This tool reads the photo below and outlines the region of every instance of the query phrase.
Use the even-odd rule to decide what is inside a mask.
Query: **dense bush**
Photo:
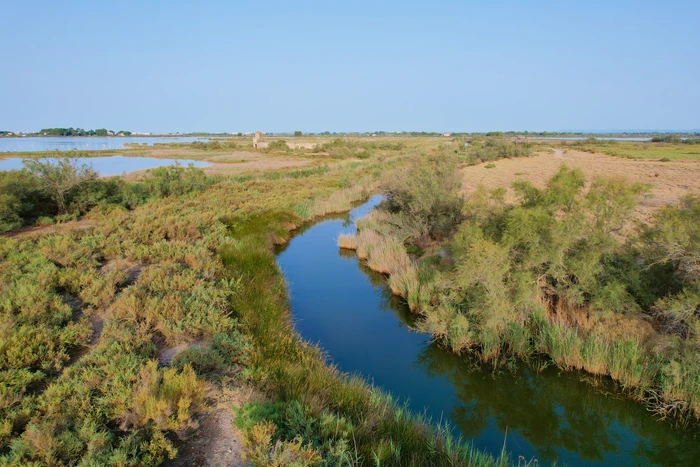
[[[457,353],[474,352],[484,360],[496,363],[513,354],[527,358],[534,354],[548,354],[561,368],[586,370],[594,374],[609,375],[639,397],[650,402],[660,415],[700,416],[700,295],[700,199],[687,197],[681,207],[663,207],[637,236],[629,221],[638,199],[648,187],[615,178],[596,178],[587,186],[581,171],[562,167],[542,190],[525,181],[512,185],[520,201],[507,205],[503,188],[489,192],[482,188],[466,199],[458,219],[463,220],[447,245],[449,258],[434,254],[434,244],[417,242],[428,224],[425,210],[436,214],[441,209],[413,202],[412,192],[437,191],[440,200],[450,199],[421,180],[436,162],[425,159],[421,173],[400,176],[391,183],[401,187],[400,196],[387,202],[389,210],[379,210],[358,223],[358,235],[338,239],[341,247],[354,249],[370,268],[389,275],[391,291],[405,298],[412,310],[424,316],[419,326]]]
[[[161,167],[149,170],[148,175],[143,182],[145,190],[152,196],[160,197],[175,196],[198,191],[202,191],[209,184],[209,180],[203,170],[198,169],[191,165],[186,168],[176,163],[176,165]]]
[[[322,144],[317,144],[312,151],[326,153],[331,157],[335,159],[343,159],[352,158],[367,159],[373,154],[375,150],[394,151],[398,151],[404,148],[403,143],[399,141],[395,142],[389,141],[365,141],[337,138]]]
[[[438,237],[449,233],[461,219],[463,199],[459,191],[461,186],[460,176],[456,169],[456,158],[445,155],[425,155],[413,159],[409,168],[394,173],[388,177],[384,187],[387,197],[387,204],[389,211],[406,214],[419,225],[424,226],[425,232],[434,237]]]
[[[186,168],[178,165],[151,169],[143,181],[128,182],[120,177],[99,178],[96,173],[86,164],[78,165],[76,159],[64,158],[55,162],[48,160],[27,160],[26,169],[0,172],[0,232],[6,232],[37,221],[59,215],[58,219],[76,218],[86,213],[97,205],[116,205],[132,209],[153,197],[160,198],[202,191],[213,182],[202,170],[191,166]]]
[[[98,179],[98,174],[88,164],[78,164],[78,160],[65,157],[54,162],[48,159],[26,159],[24,163],[25,167],[36,179],[41,190],[56,204],[59,214],[65,213],[68,208],[68,197],[80,190],[85,186]]]
[[[481,343],[487,355],[497,355],[504,343],[509,341],[513,327],[520,327],[531,321],[538,310],[538,303],[544,302],[553,307],[566,305],[589,306],[591,311],[637,310],[634,298],[627,292],[625,283],[605,273],[605,260],[618,248],[618,242],[612,234],[620,231],[635,205],[636,200],[645,187],[611,179],[596,179],[587,194],[583,194],[584,179],[581,172],[563,167],[549,182],[546,189],[540,190],[525,181],[514,185],[522,200],[519,205],[508,207],[504,205],[500,193],[472,198],[465,209],[466,219],[451,244],[456,266],[449,293],[451,306],[467,319],[470,324],[468,333],[453,340],[464,344]]]
[[[28,220],[52,213],[51,201],[41,190],[37,178],[26,170],[16,171],[0,171],[0,233],[20,227]]]
[[[205,150],[213,151],[227,149],[235,149],[239,146],[235,141],[229,140],[213,140],[211,141],[195,141],[189,144],[190,148]]]
[[[248,343],[244,337],[235,329],[228,332],[215,335],[211,343],[202,347],[194,346],[176,355],[171,364],[176,368],[184,368],[189,365],[201,376],[210,376],[214,374],[235,372],[246,364]]]
[[[651,142],[659,142],[672,143],[676,144],[681,142],[681,138],[678,135],[674,134],[666,134],[668,135],[656,136],[655,136],[651,138]]]
[[[268,150],[273,151],[286,151],[290,149],[285,140],[276,140],[271,142],[270,142],[268,146],[267,147]]]
[[[498,159],[528,156],[532,155],[532,144],[525,142],[512,142],[503,138],[489,137],[489,138],[473,140],[467,148],[467,153],[473,158],[478,161],[483,162],[493,161]]]

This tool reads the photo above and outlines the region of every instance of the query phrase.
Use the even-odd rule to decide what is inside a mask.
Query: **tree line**
[[[128,136],[132,134],[130,131],[123,130],[116,132],[104,128],[87,130],[80,128],[74,128],[48,128],[42,129],[37,133],[40,134],[50,136],[99,136],[122,135]]]

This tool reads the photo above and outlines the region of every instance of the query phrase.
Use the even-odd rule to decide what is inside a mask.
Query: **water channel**
[[[434,420],[448,420],[460,434],[479,448],[498,456],[504,446],[515,458],[536,459],[542,466],[554,463],[569,465],[640,465],[696,466],[700,464],[700,437],[697,429],[680,428],[656,419],[642,405],[619,394],[611,383],[602,381],[593,386],[584,374],[561,372],[552,367],[537,373],[524,364],[514,364],[510,369],[496,371],[441,349],[426,335],[413,331],[411,325],[414,320],[403,300],[392,295],[383,276],[367,269],[352,252],[340,250],[337,245],[337,235],[355,231],[354,222],[380,202],[380,197],[374,197],[348,215],[328,219],[303,229],[278,253],[278,262],[287,280],[296,330],[308,341],[319,344],[343,371],[358,374],[399,398],[406,400],[416,413],[425,413]]]

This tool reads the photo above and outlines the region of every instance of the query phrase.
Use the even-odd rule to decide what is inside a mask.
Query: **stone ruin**
[[[264,133],[260,132],[261,131],[256,131],[253,138],[253,148],[256,149],[263,149],[267,147],[269,143],[263,141],[264,137]]]

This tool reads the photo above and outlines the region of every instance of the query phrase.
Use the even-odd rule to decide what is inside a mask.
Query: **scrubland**
[[[303,341],[291,326],[285,282],[275,263],[274,247],[288,240],[294,229],[326,214],[343,212],[372,193],[385,192],[388,201],[359,224],[358,236],[340,238],[341,247],[353,248],[373,268],[387,274],[390,286],[422,317],[418,324],[451,350],[498,365],[508,358],[547,354],[556,365],[613,377],[629,393],[649,403],[659,414],[691,420],[700,413],[698,349],[698,254],[700,203],[696,197],[674,198],[669,205],[655,206],[646,222],[633,226],[635,208],[656,181],[597,178],[576,168],[557,167],[547,181],[529,183],[526,177],[507,187],[465,187],[470,171],[497,172],[501,164],[529,160],[548,146],[497,138],[318,138],[313,149],[290,149],[281,143],[260,152],[238,143],[149,150],[207,160],[233,158],[236,151],[251,152],[259,166],[211,172],[183,167],[157,169],[132,177],[102,178],[68,160],[53,168],[38,161],[24,170],[0,174],[0,300],[0,465],[157,465],[182,453],[205,415],[223,403],[234,410],[246,460],[256,465],[508,465],[506,455],[495,459],[454,438],[449,427],[424,420],[361,379],[343,374],[327,363],[321,350]],[[240,388],[253,388],[258,397],[233,407],[225,395]],[[270,160],[304,160],[303,168],[270,164]]]
[[[321,350],[300,340],[291,326],[285,284],[274,260],[274,246],[289,239],[291,230],[324,214],[344,211],[376,190],[376,183],[386,169],[404,163],[397,151],[364,159],[333,160],[310,169],[255,173],[241,176],[211,177],[199,169],[178,167],[152,170],[139,180],[102,179],[67,159],[61,166],[1,174],[9,192],[5,231],[38,221],[43,227],[16,236],[12,230],[0,238],[0,420],[0,463],[10,465],[157,465],[175,457],[198,428],[200,420],[233,389],[252,386],[259,395],[254,402],[237,408],[236,420],[242,433],[245,458],[254,465],[503,465],[509,461],[481,454],[453,436],[449,430],[409,413],[404,407],[357,377],[351,377],[326,364]],[[47,181],[63,173],[72,183],[57,191],[47,188]]]
[[[406,299],[411,309],[422,317],[418,325],[455,353],[473,355],[496,366],[514,357],[526,359],[543,354],[562,369],[580,369],[615,379],[624,391],[648,404],[658,415],[694,422],[700,415],[700,366],[697,357],[700,346],[700,272],[698,268],[700,229],[700,199],[689,190],[676,203],[657,206],[646,219],[633,216],[640,199],[653,188],[653,183],[626,180],[622,173],[593,176],[587,180],[582,169],[567,167],[563,160],[547,168],[553,175],[538,187],[525,178],[515,178],[507,190],[503,185],[462,188],[463,176],[456,168],[465,157],[441,150],[413,158],[409,165],[386,177],[383,187],[388,202],[358,224],[359,233],[353,238],[341,238],[338,245],[356,250],[372,269],[388,274],[392,291]],[[483,164],[461,170],[465,173],[489,172]],[[518,161],[495,161],[496,166]]]

